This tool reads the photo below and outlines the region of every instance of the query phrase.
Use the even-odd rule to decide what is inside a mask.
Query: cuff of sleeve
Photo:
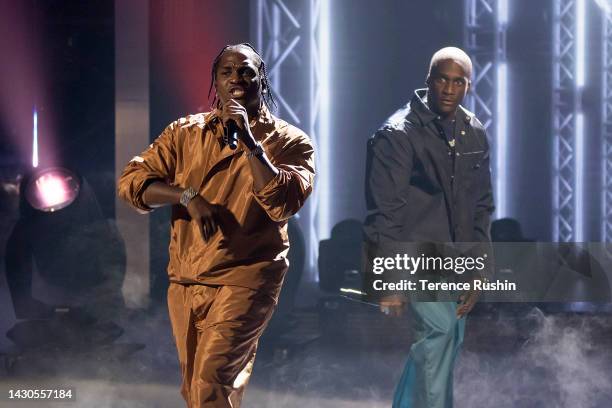
[[[149,185],[154,182],[161,180],[157,178],[148,178],[143,181],[136,189],[134,197],[135,197],[134,204],[135,208],[142,214],[153,212],[153,208],[152,208],[145,204],[143,200],[143,196],[144,192]]]
[[[287,182],[287,178],[290,177],[287,173],[279,169],[279,173],[270,180],[261,190],[257,192],[253,189],[253,197],[273,221],[281,222],[290,216],[284,194],[280,194]]]
[[[263,188],[258,191],[253,190],[253,194],[260,200],[265,200],[268,195],[276,190],[281,182],[282,178],[282,170],[278,168],[278,172]]]

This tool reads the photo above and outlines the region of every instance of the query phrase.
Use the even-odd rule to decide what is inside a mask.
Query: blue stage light
[[[499,62],[497,68],[497,88],[496,135],[496,152],[495,156],[496,160],[495,164],[496,184],[496,214],[497,218],[503,218],[508,216],[508,165],[510,152],[509,151],[507,125],[507,107],[508,103],[507,84],[507,66],[506,62]]]

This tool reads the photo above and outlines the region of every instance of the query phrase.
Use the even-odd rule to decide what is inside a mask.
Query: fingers
[[[196,196],[189,202],[187,209],[191,218],[196,224],[204,241],[209,241],[219,228],[219,224],[215,207],[200,196]]]
[[[203,223],[201,218],[195,218],[194,221],[198,227],[198,231],[199,230],[202,237],[205,241],[207,240],[206,236],[207,236]]]
[[[403,313],[404,303],[396,301],[380,301],[380,311],[386,315],[394,317],[400,317]]]
[[[383,306],[381,305],[380,309],[383,314],[390,316],[395,316],[400,315],[397,313],[401,313],[401,308],[396,305]]]
[[[379,302],[380,311],[386,315],[389,315],[390,311],[391,302],[383,300]]]
[[[222,110],[222,115],[221,120],[225,126],[228,120],[234,120],[239,128],[244,129],[244,126],[247,121],[247,113],[245,108],[236,101],[234,99],[230,99],[223,105]]]
[[[456,313],[458,319],[463,318],[467,312],[466,307],[465,305],[461,305],[457,308]]]
[[[213,217],[208,217],[206,218],[205,218],[204,222],[206,226],[208,234],[208,238],[206,239],[210,239],[216,232],[218,228],[218,224],[217,223]]]
[[[207,241],[217,232],[218,228],[218,224],[213,217],[202,217],[200,223],[202,226],[202,235],[205,241]]]
[[[209,218],[207,221],[209,230],[209,238],[213,236],[216,231],[216,226],[215,222],[213,218]]]
[[[457,307],[456,314],[458,318],[461,318],[468,314],[474,307],[478,297],[476,293],[470,293],[468,296],[464,295],[460,296],[461,302]]]
[[[462,303],[458,305],[456,312],[457,317],[460,318],[464,317],[467,312],[469,311],[468,308],[468,304],[466,303]]]
[[[236,99],[230,98],[224,106],[225,107],[238,107],[244,109],[240,103],[235,100]]]
[[[211,235],[210,232],[210,224],[208,219],[204,217],[202,219],[203,229],[205,234],[204,236],[205,242],[206,240],[207,242]]]

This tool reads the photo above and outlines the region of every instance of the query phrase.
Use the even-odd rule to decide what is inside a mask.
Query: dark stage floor
[[[612,399],[612,386],[609,381],[612,369],[612,318],[610,314],[543,313],[540,309],[491,311],[484,307],[468,321],[465,346],[455,373],[455,401],[457,407],[537,407],[608,408]],[[243,406],[248,408],[301,407],[389,407],[394,386],[401,372],[410,342],[408,319],[395,320],[382,316],[371,307],[341,303],[296,312],[291,329],[275,325],[261,343],[254,372]],[[1,343],[5,365],[0,372],[0,386],[4,393],[8,388],[39,388],[69,386],[76,390],[76,403],[0,403],[0,406],[15,407],[155,407],[182,407],[183,403],[178,392],[179,376],[167,315],[162,306],[153,313],[128,312],[115,321],[126,330],[111,346],[101,346],[94,350],[59,350],[29,351],[18,356],[8,339],[3,338]],[[4,281],[1,286],[2,333],[7,330],[12,318]],[[143,344],[145,348],[134,352],[126,344]]]

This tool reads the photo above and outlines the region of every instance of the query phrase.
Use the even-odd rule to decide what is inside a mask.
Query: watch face
[[[190,187],[185,190],[182,193],[180,198],[180,202],[183,206],[187,206],[187,204],[199,193],[192,188]]]

